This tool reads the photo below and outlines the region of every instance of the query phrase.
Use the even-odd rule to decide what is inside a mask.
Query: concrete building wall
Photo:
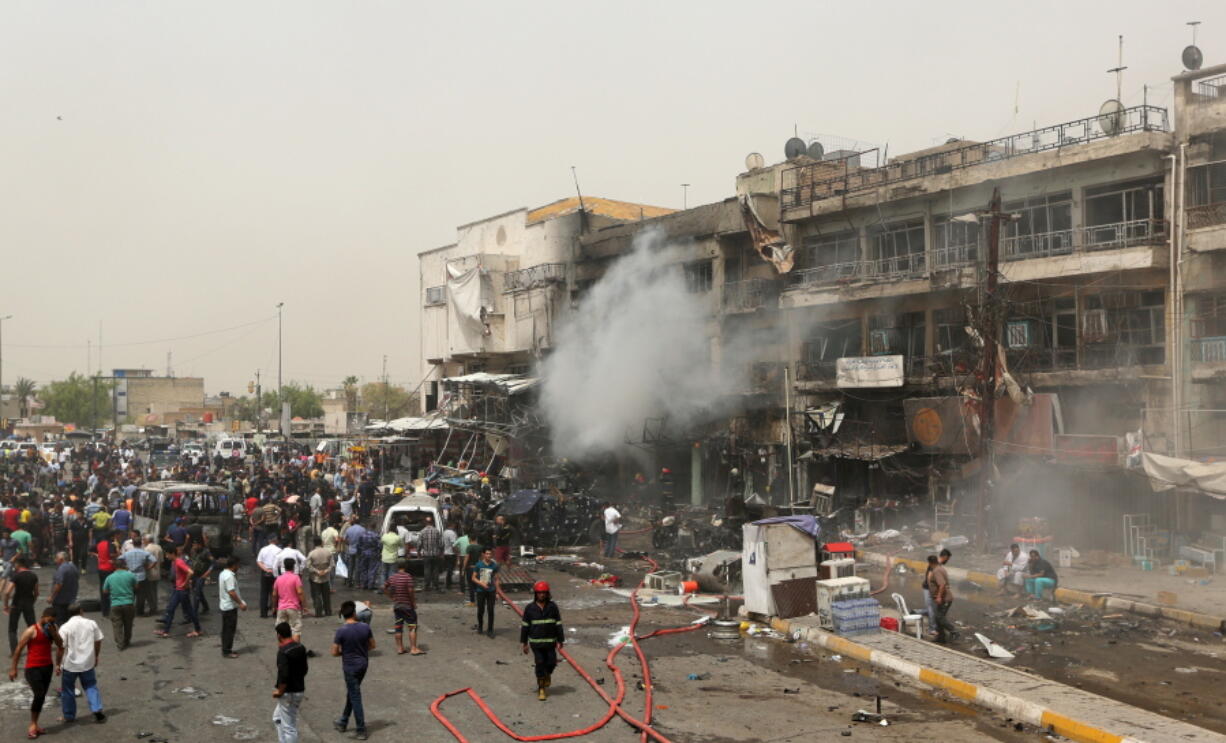
[[[204,378],[182,377],[131,377],[126,379],[128,406],[128,416],[135,421],[140,422],[148,415],[161,417],[178,412],[182,409],[202,407],[204,400]]]

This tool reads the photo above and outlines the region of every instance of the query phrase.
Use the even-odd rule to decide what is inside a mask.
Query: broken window
[[[1066,191],[1053,194],[1039,195],[1008,203],[1003,207],[1006,212],[1019,215],[1018,220],[1005,222],[1005,233],[1002,243],[1004,260],[1013,260],[1071,253],[1074,245],[1072,231],[1072,192]]]
[[[1077,329],[1074,297],[1061,297],[1013,303],[1009,306],[1004,328],[1004,345],[1010,370],[1017,371],[1041,371],[1076,367],[1076,349]]]
[[[877,226],[870,230],[871,262],[870,273],[883,276],[913,275],[923,273],[925,269],[925,241],[923,219]]]
[[[1082,302],[1083,307],[1080,329],[1085,346],[1084,367],[1095,368],[1144,364],[1162,364],[1165,358],[1164,289],[1147,291],[1131,291],[1109,292],[1084,296]]]
[[[1084,202],[1085,218],[1084,245],[1090,249],[1096,249],[1143,244],[1165,233],[1162,227],[1164,196],[1162,179],[1148,179],[1087,189]]]
[[[956,221],[949,217],[939,217],[934,219],[934,237],[933,252],[935,268],[946,268],[974,263],[977,259],[979,242],[981,237],[981,226],[978,220],[966,222]]]
[[[690,293],[706,293],[712,289],[713,281],[713,269],[711,260],[705,260],[685,264],[683,268],[686,287]]]
[[[903,355],[905,367],[909,373],[922,373],[925,358],[925,312],[912,312],[895,315],[883,315],[869,317],[869,346],[868,351],[870,355]]]
[[[859,317],[842,321],[836,321],[831,325],[815,329],[802,346],[801,360],[799,378],[803,380],[833,379],[835,375],[835,366],[838,358],[861,355],[861,322]]]
[[[791,275],[794,283],[814,283],[854,277],[858,274],[860,263],[859,237],[856,231],[842,232],[807,236],[803,238],[796,266]]]
[[[934,371],[941,371],[946,374],[967,374],[973,367],[975,363],[970,337],[966,331],[969,323],[966,317],[966,310],[960,306],[933,310],[933,321],[935,333],[935,346]]]
[[[1226,223],[1226,161],[1219,161],[1187,169],[1187,228],[1196,229]]]
[[[1226,293],[1206,293],[1202,294],[1188,295],[1192,309],[1191,315],[1190,330],[1191,338],[1189,342],[1192,361],[1215,362],[1226,361]]]

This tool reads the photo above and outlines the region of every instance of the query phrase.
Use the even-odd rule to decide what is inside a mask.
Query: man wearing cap
[[[533,588],[535,600],[525,608],[522,618],[520,639],[523,653],[528,654],[530,650],[534,656],[535,670],[538,686],[538,699],[545,702],[551,682],[551,676],[557,664],[557,649],[564,645],[565,637],[559,607],[552,601],[549,584],[544,581],[538,581]]]

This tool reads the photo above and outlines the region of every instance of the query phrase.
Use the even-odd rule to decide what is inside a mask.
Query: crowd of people
[[[297,716],[308,659],[317,654],[302,645],[303,617],[331,615],[334,584],[381,594],[392,603],[397,653],[424,655],[417,641],[417,584],[409,569],[409,559],[421,561],[421,591],[457,591],[476,612],[475,631],[493,638],[496,576],[509,563],[516,530],[503,518],[484,519],[494,494],[487,478],[471,490],[440,497],[437,523],[429,517],[414,530],[395,522],[384,532],[382,510],[405,495],[402,487],[377,489],[378,471],[319,456],[259,455],[242,463],[194,456],[153,467],[133,446],[90,444],[58,448],[52,456],[0,458],[0,590],[7,619],[13,680],[24,654],[26,679],[33,693],[29,738],[47,733],[38,721],[55,671],[63,675],[59,691],[62,720],[75,720],[78,682],[98,723],[106,720],[95,669],[102,651],[103,630],[85,614],[96,613],[110,620],[116,650],[130,647],[136,617],[158,617],[156,637],[169,637],[180,613],[189,639],[202,636],[201,616],[216,610],[220,615],[222,656],[235,659],[239,613],[249,609],[239,585],[240,551],[249,550],[259,577],[258,616],[273,620],[278,643],[275,723],[281,741],[297,741]],[[341,624],[330,650],[342,659],[347,702],[335,728],[346,731],[351,718],[359,740],[367,736],[360,688],[374,640],[370,632],[371,606],[362,600],[340,603]],[[523,640],[525,651],[536,652],[542,699],[556,658],[541,657],[549,643],[534,630]],[[98,597],[83,595],[82,576],[96,574]],[[153,482],[174,481],[209,487],[184,489],[146,487]],[[48,586],[41,585],[37,569],[53,567]],[[556,605],[540,621],[557,620]],[[163,583],[169,598],[159,600]]]

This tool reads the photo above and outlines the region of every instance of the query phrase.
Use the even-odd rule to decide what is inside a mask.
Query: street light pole
[[[283,438],[287,433],[283,430],[281,410],[284,404],[282,394],[282,309],[285,302],[279,302],[276,306],[278,310],[278,369],[277,390],[278,408],[277,412],[278,428]]]
[[[2,413],[3,403],[3,352],[2,333],[3,321],[11,319],[13,316],[10,314],[0,318],[0,417],[3,417]]]

